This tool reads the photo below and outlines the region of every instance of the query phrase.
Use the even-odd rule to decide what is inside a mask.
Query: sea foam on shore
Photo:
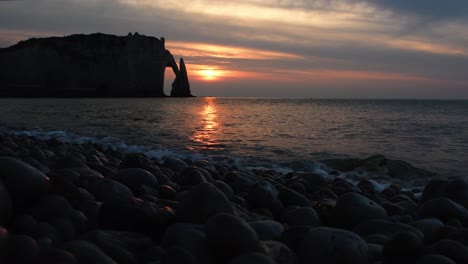
[[[7,263],[292,263],[468,263],[468,179],[430,180],[432,174],[403,162],[375,156],[360,160],[327,160],[315,164],[316,171],[287,171],[256,168],[241,168],[201,157],[174,157],[167,153],[158,157],[145,155],[140,149],[124,149],[110,145],[93,143],[88,140],[67,142],[64,138],[34,134],[0,132],[0,262]],[[419,177],[429,181],[423,189],[403,188],[396,179],[410,179]],[[386,184],[367,178],[383,174],[388,180]]]

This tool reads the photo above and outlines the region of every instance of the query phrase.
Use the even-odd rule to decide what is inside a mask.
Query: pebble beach
[[[292,172],[285,173],[264,169],[245,170],[230,166],[221,166],[208,160],[181,159],[170,157],[159,160],[140,153],[130,153],[93,143],[73,144],[54,139],[44,140],[33,137],[0,132],[0,263],[72,263],[175,264],[258,263],[262,264],[353,263],[371,264],[375,263],[468,264],[468,178],[431,179],[419,188],[406,189],[396,182],[383,187],[373,180],[363,178],[357,182],[337,177],[341,172],[338,165],[326,175],[316,173]],[[422,172],[410,166],[399,166],[398,174],[403,175]]]

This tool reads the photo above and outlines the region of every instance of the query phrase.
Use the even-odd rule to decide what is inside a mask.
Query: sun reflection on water
[[[201,119],[200,120],[202,126],[199,129],[195,130],[192,139],[197,145],[191,148],[200,149],[212,149],[210,150],[218,149],[222,149],[222,145],[217,142],[217,138],[218,128],[219,124],[217,120],[217,110],[214,97],[206,97],[204,101],[204,105],[202,110],[200,114]]]

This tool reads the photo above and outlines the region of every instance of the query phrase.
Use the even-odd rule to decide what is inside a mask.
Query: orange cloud
[[[225,59],[239,59],[262,60],[287,59],[302,59],[302,57],[298,55],[290,53],[281,52],[239,47],[224,45],[218,45],[205,43],[185,42],[171,42],[166,45],[174,55],[175,54],[193,57],[207,57]]]

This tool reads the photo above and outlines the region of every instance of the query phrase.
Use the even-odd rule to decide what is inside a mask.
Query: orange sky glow
[[[0,47],[6,47],[26,38],[101,32],[122,35],[135,32],[146,35],[166,38],[166,47],[177,60],[181,57],[185,59],[193,93],[200,96],[215,96],[231,95],[240,96],[263,95],[285,97],[362,97],[373,96],[385,98],[468,98],[468,5],[466,0],[453,0],[439,3],[420,1],[416,4],[410,1],[370,0],[303,1],[239,0],[218,1],[214,0],[182,0],[169,2],[161,0],[60,0],[42,1],[0,1]],[[166,70],[166,83],[172,82],[173,76]],[[427,93],[429,87],[433,93]],[[356,94],[349,90],[356,89]],[[401,94],[394,94],[397,89]],[[355,89],[360,86],[368,88]]]

